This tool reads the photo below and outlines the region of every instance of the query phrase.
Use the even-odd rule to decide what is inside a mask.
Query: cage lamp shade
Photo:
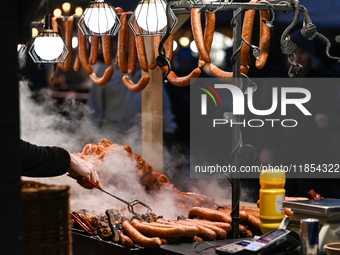
[[[135,17],[138,25],[144,30],[150,32],[156,32],[161,30],[164,29],[167,24],[166,8],[166,4],[164,1],[160,0],[144,0],[139,3],[135,11]]]
[[[51,25],[51,15],[49,14],[45,16],[45,20],[44,31],[39,34],[35,39],[30,48],[29,53],[31,57],[35,63],[59,63],[64,62],[69,52],[67,47],[61,37],[59,36],[58,31],[53,31]]]
[[[118,31],[121,25],[119,18],[111,4],[101,0],[91,1],[89,6],[87,7],[79,20],[78,25],[82,33],[87,36],[89,35],[100,36],[110,36],[115,35]]]
[[[140,0],[135,10],[129,19],[128,23],[131,29],[136,36],[148,36],[165,35],[169,26],[170,34],[177,24],[178,20],[176,16],[171,9],[167,9],[167,0]],[[168,25],[168,14],[171,21]]]
[[[51,61],[57,58],[62,54],[64,45],[63,40],[58,36],[38,36],[35,40],[34,42],[35,50],[38,56],[43,59],[50,61]]]

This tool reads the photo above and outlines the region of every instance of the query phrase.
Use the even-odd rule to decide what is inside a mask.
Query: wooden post
[[[163,73],[158,66],[155,70],[149,70],[150,80],[148,85],[142,92],[142,156],[144,160],[152,166],[154,170],[163,173],[163,78],[162,80]],[[151,48],[152,41],[152,37],[145,37],[145,45],[148,62],[151,63],[152,46]],[[142,76],[146,73],[142,71]]]

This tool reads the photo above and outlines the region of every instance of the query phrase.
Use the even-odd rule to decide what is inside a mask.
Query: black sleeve
[[[62,148],[58,147],[47,147],[34,145],[24,141],[20,140],[21,167],[23,177],[24,176],[31,177],[50,177],[62,175],[66,173],[69,169],[70,165],[70,156],[68,152]]]

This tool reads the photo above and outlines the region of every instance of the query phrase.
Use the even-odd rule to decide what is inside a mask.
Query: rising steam
[[[34,144],[45,146],[59,146],[74,154],[80,152],[87,143],[97,143],[104,138],[114,143],[131,146],[133,153],[141,154],[141,133],[140,126],[131,128],[127,134],[121,135],[114,128],[98,129],[91,120],[91,110],[86,105],[77,102],[72,98],[67,99],[62,110],[69,112],[67,116],[62,115],[52,100],[46,95],[46,91],[41,91],[39,103],[32,99],[32,93],[28,86],[28,82],[20,81],[20,106],[21,138]],[[167,219],[172,219],[185,212],[181,212],[174,205],[173,197],[169,194],[163,193],[155,195],[148,194],[140,183],[137,171],[136,162],[129,157],[125,150],[115,153],[108,153],[104,160],[95,164],[103,186],[105,190],[128,201],[138,199],[150,205],[156,215],[162,215]],[[86,209],[102,214],[108,209],[126,207],[123,203],[97,190],[87,190],[78,185],[76,181],[64,175],[59,177],[51,178],[39,178],[35,180],[43,183],[69,185],[71,189],[71,210]],[[183,174],[179,174],[186,179],[187,190],[204,194],[217,198],[230,198],[230,186],[226,185],[227,180],[203,179],[191,179]],[[184,156],[173,151],[169,152],[164,147],[164,164],[168,170],[169,180],[177,181],[172,173],[177,171],[176,167],[188,161]]]

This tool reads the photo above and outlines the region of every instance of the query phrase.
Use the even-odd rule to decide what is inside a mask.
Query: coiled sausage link
[[[261,10],[260,13],[260,44],[259,42],[260,53],[259,58],[256,60],[255,65],[258,69],[262,69],[265,65],[266,64],[269,52],[270,42],[270,28],[261,20],[269,21],[270,19],[270,11],[268,10]],[[260,0],[260,2],[262,1],[264,0]]]
[[[242,35],[245,40],[250,43],[251,43],[252,33],[253,29],[253,25],[256,11],[254,10],[249,10],[245,12],[243,26],[242,31]],[[241,66],[244,68],[242,73],[247,74],[249,70],[250,57],[249,52],[251,47],[244,42],[243,43],[241,50]],[[257,0],[251,0],[250,3],[255,4],[259,1]]]
[[[122,25],[119,31],[118,36],[118,63],[120,70],[123,74],[126,74],[127,72],[127,55],[126,57],[127,51],[127,40],[126,40],[128,32],[127,15],[127,13],[123,12],[125,13],[122,13],[120,18]]]
[[[91,65],[95,64],[97,60],[98,54],[99,38],[98,36],[91,36],[91,49],[90,58],[89,60]]]
[[[166,40],[164,45],[165,49],[165,53],[169,60],[171,62],[173,54],[173,33],[171,33],[167,40]]]
[[[74,17],[72,16],[70,16],[67,21],[63,27],[65,30],[65,32],[63,36],[65,41],[66,47],[67,47],[69,51],[68,55],[63,63],[58,63],[58,65],[63,71],[67,71],[70,70],[72,63],[72,58],[73,52],[72,45],[73,31],[74,21]]]
[[[106,68],[106,69],[103,76],[102,77],[98,77],[96,73],[94,73],[90,74],[90,78],[92,81],[94,83],[99,86],[102,86],[107,84],[110,80],[114,72],[114,70],[112,66],[111,65]]]
[[[205,13],[205,23],[204,42],[208,53],[209,55],[212,46],[213,38],[215,27],[215,22],[216,20],[215,13]],[[199,58],[199,67],[203,67],[204,66],[206,62],[203,60],[201,56]]]
[[[130,74],[134,74],[136,66],[137,60],[137,51],[136,46],[135,37],[134,33],[130,30],[129,31],[129,42],[128,59],[128,73]]]
[[[185,86],[190,85],[191,78],[192,79],[196,79],[200,76],[201,72],[200,68],[198,67],[192,71],[189,75],[183,77],[179,77],[172,71],[170,71],[167,77],[167,78],[173,85],[180,86]]]
[[[77,47],[76,52],[75,63],[74,61],[73,70],[75,71],[79,71],[81,67],[81,65],[79,57],[79,47]],[[78,18],[79,18],[79,16],[75,14],[74,14],[71,16]]]
[[[207,50],[204,40],[201,23],[201,17],[200,8],[192,8],[191,15],[191,23],[193,35],[198,51],[202,59],[203,60],[208,63],[211,63],[211,59]]]
[[[107,65],[111,65],[112,61],[111,44],[111,37],[109,36],[103,36],[101,37],[102,41],[102,46],[104,61]]]
[[[130,77],[126,74],[123,76],[122,80],[124,84],[131,92],[138,93],[142,91],[148,84],[150,79],[150,76],[147,72],[136,85],[131,81]]]
[[[83,67],[86,73],[91,74],[92,74],[93,71],[91,66],[88,60],[86,46],[86,38],[82,33],[78,26],[78,41],[79,53],[79,57],[81,64]]]
[[[144,37],[142,36],[135,36],[136,42],[137,53],[140,64],[141,67],[144,72],[148,72],[148,62],[146,54],[145,49]],[[136,31],[139,31],[138,26],[137,28],[136,20],[134,20],[133,23],[133,25]]]
[[[151,63],[149,67],[152,70],[156,68],[157,66],[156,60],[159,54],[158,50],[159,44],[161,40],[162,37],[160,36],[153,36],[152,39],[152,54],[151,54],[152,56]]]

